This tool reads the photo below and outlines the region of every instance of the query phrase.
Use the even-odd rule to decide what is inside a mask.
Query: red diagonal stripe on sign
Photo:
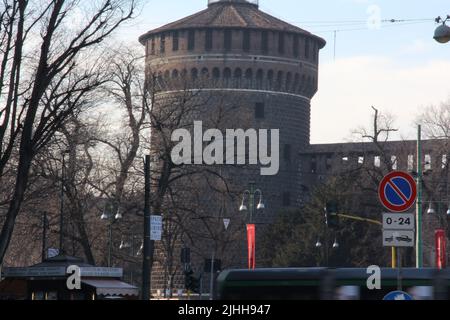
[[[393,180],[389,180],[388,183],[393,189],[402,200],[406,203],[409,201],[399,188],[395,185],[396,184],[391,181]]]

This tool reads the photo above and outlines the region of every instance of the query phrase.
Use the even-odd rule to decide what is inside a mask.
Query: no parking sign
[[[408,173],[400,171],[394,171],[384,177],[379,186],[378,192],[381,203],[389,210],[392,212],[406,212],[414,203],[417,196],[417,187],[414,178]]]

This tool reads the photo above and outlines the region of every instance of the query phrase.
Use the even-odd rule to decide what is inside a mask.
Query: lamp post
[[[255,212],[255,205],[254,207],[255,201],[255,197],[258,193],[259,195],[259,202],[256,208],[256,210],[261,210],[265,209],[265,205],[263,202],[263,195],[261,190],[259,189],[255,189],[255,184],[254,182],[250,182],[249,186],[249,190],[245,190],[243,193],[243,196],[241,205],[239,209],[239,211],[244,212],[248,210],[249,208],[250,220],[249,218],[249,223],[253,223],[253,216]],[[245,203],[245,197],[247,194],[249,202],[248,205],[248,209]]]
[[[64,254],[64,197],[65,175],[65,155],[71,152],[69,151],[71,150],[66,150],[62,151],[62,158],[61,179],[60,200],[60,227],[59,248],[59,253],[60,255]]]
[[[442,204],[447,204],[447,202],[445,201],[430,201],[428,206],[427,213],[429,215],[434,215],[438,217],[439,221],[440,227],[446,228],[446,226],[444,222],[442,222],[446,220],[443,217]],[[450,219],[450,203],[448,203],[448,208],[444,215],[447,217],[447,220]],[[437,204],[437,208],[436,209],[434,205],[432,204]]]
[[[130,283],[133,284],[134,278],[133,265],[134,258],[138,257],[141,255],[143,247],[143,243],[141,237],[137,235],[133,234],[129,235],[122,236],[121,244],[119,246],[119,250],[124,250],[128,249],[130,250],[129,254],[125,252],[125,255],[129,255],[129,257],[133,260],[129,261],[130,275]],[[136,249],[136,244],[140,244],[135,240],[139,239],[141,244],[138,250],[134,250]],[[128,240],[128,236],[130,237],[131,241],[130,243]]]
[[[112,246],[112,228],[113,224],[117,222],[118,220],[122,219],[122,215],[118,207],[117,212],[115,215],[111,212],[107,212],[106,207],[107,209],[107,205],[105,205],[105,208],[101,216],[101,220],[109,221],[108,228],[108,267],[111,267]]]
[[[438,23],[443,23],[435,29],[434,38],[437,42],[444,44],[449,42],[450,40],[450,27],[448,26],[447,26],[446,22],[450,20],[450,15],[447,15],[446,19],[439,17],[437,17],[435,21]]]
[[[255,213],[255,199],[256,195],[259,195],[259,200],[256,210],[261,210],[265,209],[265,205],[263,202],[263,195],[261,190],[255,188],[255,183],[250,181],[249,188],[243,192],[242,201],[239,211],[243,212],[248,210],[250,215],[249,220],[249,224],[247,224],[247,228],[248,254],[248,260],[249,269],[253,269],[256,267],[255,256],[255,233],[256,231],[255,226],[253,223],[253,217]],[[246,195],[248,199],[248,209],[246,203],[245,205]]]
[[[428,209],[427,214],[439,217],[438,218],[439,224],[439,228],[435,229],[435,248],[436,257],[435,255],[436,262],[436,266],[440,269],[445,268],[447,264],[446,239],[449,235],[450,208],[450,204],[447,198],[447,201],[430,201]],[[443,210],[441,204],[448,205],[446,212]],[[437,203],[437,211],[435,208],[432,203]]]

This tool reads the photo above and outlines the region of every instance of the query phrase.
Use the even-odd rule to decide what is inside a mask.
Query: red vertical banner
[[[256,244],[255,233],[255,225],[253,224],[248,224],[247,226],[247,230],[248,250],[248,268],[251,269],[255,269],[256,265],[255,256],[255,248]]]
[[[435,239],[436,261],[436,267],[440,269],[446,268],[447,261],[446,250],[446,237],[445,230],[441,229],[439,229],[435,231]]]

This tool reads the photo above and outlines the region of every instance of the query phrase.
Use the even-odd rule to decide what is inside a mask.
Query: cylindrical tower
[[[245,109],[236,114],[236,124],[241,124],[245,118],[244,126],[254,128],[280,129],[280,174],[272,177],[246,177],[263,184],[263,189],[267,186],[266,194],[271,202],[269,206],[272,210],[295,205],[297,189],[296,181],[298,166],[297,153],[310,142],[310,102],[317,90],[319,51],[325,44],[324,40],[304,30],[273,17],[259,10],[257,1],[233,0],[209,0],[207,9],[142,35],[139,40],[146,47],[147,67],[165,84],[163,90],[171,93],[188,88],[212,92],[220,90],[222,94],[230,94],[235,98],[240,96]]]
[[[209,0],[207,9],[144,34],[138,39],[146,48],[147,76],[158,80],[161,92],[157,95],[172,96],[188,91],[200,91],[205,94],[209,95],[207,112],[198,114],[193,120],[207,120],[203,118],[217,111],[219,103],[235,101],[239,106],[232,114],[229,123],[235,128],[280,129],[280,172],[274,176],[261,176],[259,168],[247,168],[244,174],[229,166],[222,167],[244,191],[252,180],[263,192],[266,203],[265,214],[255,216],[256,222],[270,222],[280,209],[296,206],[299,190],[298,172],[299,168],[298,153],[309,144],[310,134],[310,101],[317,91],[319,52],[325,45],[325,41],[321,38],[259,10],[258,1],[232,0]]]

